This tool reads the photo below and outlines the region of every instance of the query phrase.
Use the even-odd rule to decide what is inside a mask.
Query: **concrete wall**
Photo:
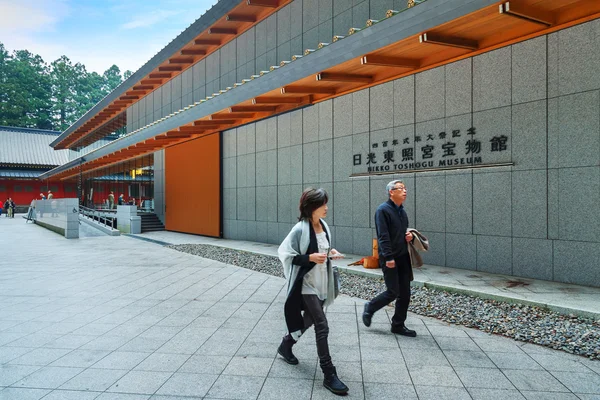
[[[377,205],[386,200],[385,183],[392,179],[403,179],[409,189],[406,204],[411,224],[430,238],[432,250],[424,256],[426,263],[534,278],[600,286],[600,214],[597,210],[600,189],[600,19],[588,23],[450,64],[242,127],[223,132],[223,173],[224,235],[228,238],[280,243],[296,220],[299,195],[306,186],[324,187],[330,195],[328,222],[333,229],[334,245],[342,252],[370,255],[374,231],[373,215]],[[508,136],[507,151],[493,154],[495,162],[513,162],[514,166],[349,178],[352,173],[363,172],[365,167],[353,165],[353,155],[367,153],[373,143],[422,136],[475,126],[484,146],[496,135]],[[297,52],[306,45],[331,36],[331,27],[357,25],[370,15],[374,17],[394,5],[344,2],[326,3],[306,1],[293,3],[254,30],[257,39],[277,25],[277,40],[267,37],[249,48],[254,50],[256,66],[265,67],[283,58],[279,55]],[[294,17],[288,26],[271,19],[286,19],[286,10],[302,6],[302,24]],[[303,47],[292,47],[292,42],[301,40]],[[221,82],[229,81],[221,74]]]

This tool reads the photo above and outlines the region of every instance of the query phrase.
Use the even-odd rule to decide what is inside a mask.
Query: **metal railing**
[[[116,229],[116,217],[105,215],[108,213],[101,210],[97,210],[86,207],[79,205],[79,211],[80,215],[93,220],[112,229]]]

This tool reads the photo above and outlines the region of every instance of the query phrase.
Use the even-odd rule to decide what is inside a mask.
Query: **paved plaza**
[[[87,235],[71,240],[20,219],[0,219],[0,234],[5,238],[0,265],[0,400],[175,399],[324,399],[339,398],[323,389],[312,329],[293,347],[301,363],[297,366],[288,365],[275,353],[283,332],[284,279],[185,254],[138,238]],[[389,311],[376,314],[370,329],[361,324],[362,300],[342,296],[328,311],[331,353],[341,379],[350,387],[349,399],[549,399],[600,399],[600,362],[575,356],[410,314],[407,325],[418,332],[417,338],[400,337],[389,333]]]

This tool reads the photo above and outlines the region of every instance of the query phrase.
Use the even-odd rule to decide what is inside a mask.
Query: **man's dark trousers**
[[[387,290],[380,294],[369,302],[367,309],[368,313],[373,314],[396,299],[395,308],[395,312],[392,321],[392,327],[403,327],[407,316],[407,312],[410,301],[411,292],[410,287],[411,274],[410,257],[406,254],[395,259],[395,268],[389,268],[385,266],[385,262],[383,262],[382,269]]]

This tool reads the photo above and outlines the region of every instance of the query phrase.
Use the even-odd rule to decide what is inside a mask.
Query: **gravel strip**
[[[560,350],[594,359],[600,359],[600,322],[571,315],[564,315],[538,307],[506,303],[493,300],[488,300],[468,295],[452,293],[424,288],[413,287],[410,307],[409,311],[421,315],[436,318],[449,323],[456,324],[503,336]],[[206,258],[276,276],[283,277],[283,269],[277,257],[263,255],[210,245],[196,244],[166,246],[167,247]],[[383,279],[357,275],[340,271],[342,283],[341,293],[346,295],[363,299],[370,299],[385,289]]]

